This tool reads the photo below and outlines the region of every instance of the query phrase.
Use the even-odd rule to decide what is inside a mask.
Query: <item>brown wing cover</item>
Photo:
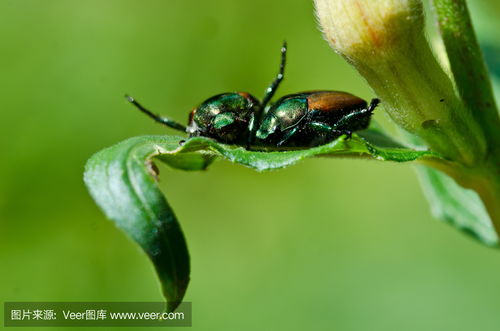
[[[362,99],[351,94],[345,92],[331,91],[312,91],[307,97],[309,110],[320,110],[326,112],[333,112],[342,110],[357,109],[364,109],[367,105],[366,101]]]

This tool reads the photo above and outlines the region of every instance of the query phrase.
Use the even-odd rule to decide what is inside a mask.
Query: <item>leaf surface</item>
[[[403,147],[378,131],[373,130],[363,132],[348,139],[341,137],[330,143],[322,146],[306,149],[282,151],[252,151],[241,147],[225,145],[203,137],[191,138],[181,145],[180,141],[184,138],[173,136],[146,136],[131,138],[97,153],[90,158],[86,166],[84,180],[92,196],[104,213],[141,246],[154,265],[162,285],[164,295],[168,302],[168,307],[172,312],[183,299],[189,280],[189,257],[185,239],[174,213],[158,186],[158,174],[153,161],[157,159],[176,169],[189,170],[204,170],[218,157],[253,168],[259,171],[277,169],[292,165],[301,160],[311,157],[355,157],[398,162],[405,162],[419,160],[439,160],[439,156],[426,150],[414,150]]]

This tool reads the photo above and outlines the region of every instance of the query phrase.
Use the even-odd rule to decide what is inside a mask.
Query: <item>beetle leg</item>
[[[369,124],[369,119],[372,115],[373,111],[377,106],[380,102],[380,100],[376,98],[372,99],[370,104],[367,108],[355,111],[342,117],[342,118],[332,127],[345,132],[349,131],[341,128],[350,128],[354,131],[366,129]]]
[[[297,131],[299,127],[297,126],[295,126],[287,132],[281,141],[277,143],[277,146],[281,146],[282,145],[294,135]]]
[[[255,115],[253,112],[250,116],[250,118],[248,126],[248,131],[249,133],[247,141],[246,148],[248,150],[250,150],[250,147],[253,142],[254,133],[256,125],[255,122]]]
[[[371,116],[372,116],[372,112],[374,108],[378,103],[377,101],[373,101],[367,108],[354,111],[351,113],[345,115],[334,124],[332,128],[345,132],[349,131],[355,131],[362,130],[366,129],[369,125],[369,121]]]
[[[183,125],[177,122],[161,116],[153,113],[145,108],[132,97],[128,95],[125,95],[126,99],[141,111],[157,122],[176,130],[186,132],[186,127]]]
[[[368,108],[367,109],[370,113],[373,112],[373,111],[377,106],[380,102],[380,99],[376,98],[375,98],[373,99],[372,99]]]
[[[308,124],[314,128],[314,129],[322,131],[328,133],[334,133],[339,135],[339,136],[345,134],[349,140],[352,136],[352,131],[348,130],[340,130],[333,127],[327,124],[319,122],[312,122]]]
[[[284,40],[281,50],[281,58],[280,69],[278,74],[275,79],[269,86],[266,90],[265,94],[262,101],[261,108],[262,109],[264,109],[275,93],[280,84],[284,77],[284,72],[286,61],[287,44]]]

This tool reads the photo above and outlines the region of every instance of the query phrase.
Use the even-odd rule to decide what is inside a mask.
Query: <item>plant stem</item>
[[[488,72],[478,43],[475,34],[465,0],[432,0],[432,2],[438,25],[448,56],[450,65],[459,93],[475,119],[482,126],[491,153],[499,154],[500,146],[500,121]]]
[[[440,33],[447,52],[451,70],[459,93],[465,106],[470,110],[474,119],[483,129],[487,145],[487,152],[480,168],[471,169],[464,171],[474,174],[467,179],[454,177],[463,185],[474,189],[480,196],[483,201],[498,232],[500,228],[500,120],[489,76],[472,24],[465,0],[431,0],[437,20]]]

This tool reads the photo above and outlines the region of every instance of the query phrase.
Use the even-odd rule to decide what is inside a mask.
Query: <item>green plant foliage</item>
[[[138,243],[150,258],[154,265],[162,284],[163,292],[169,303],[168,310],[174,310],[181,301],[187,287],[189,279],[189,257],[184,237],[174,214],[163,195],[159,190],[156,182],[157,176],[150,157],[159,153],[159,148],[172,148],[175,144],[170,140],[148,139],[134,138],[104,150],[94,155],[87,163],[84,178],[86,184],[95,200],[107,216]],[[197,163],[190,158],[191,164]]]
[[[341,0],[315,0],[317,15],[326,39],[334,50],[348,60],[368,82],[383,103],[383,107],[398,126],[422,140],[429,149],[444,156],[451,162],[447,165],[429,164],[449,175],[461,186],[472,189],[477,193],[496,228],[500,229],[500,181],[498,169],[500,162],[500,119],[493,95],[490,79],[472,25],[465,0],[430,0],[448,59],[449,68],[445,69],[432,50],[425,35],[424,7],[421,0],[383,0],[377,1],[363,0],[348,2]]]
[[[451,70],[464,103],[471,109],[474,117],[481,126],[490,144],[490,150],[498,151],[500,139],[498,132],[500,120],[496,106],[491,83],[485,62],[477,40],[465,0],[431,0],[435,12],[438,25],[448,56]]]
[[[160,160],[173,168],[192,171],[205,169],[217,156],[261,171],[286,167],[306,158],[319,156],[332,157],[359,157],[386,161],[405,162],[419,160],[427,160],[440,161],[439,155],[425,150],[421,151],[405,148],[377,131],[368,131],[363,133],[363,137],[355,135],[350,139],[342,137],[328,144],[314,148],[289,151],[249,151],[242,147],[224,145],[207,138],[200,137],[188,139],[181,147],[179,143],[182,138],[174,136],[151,136],[135,137],[103,150],[91,157],[86,166],[84,180],[91,194],[104,213],[141,246],[153,263],[159,276],[168,305],[169,310],[174,310],[183,298],[189,279],[189,257],[185,240],[178,222],[173,211],[158,186],[158,172],[153,163],[154,159]]]
[[[443,173],[434,169],[427,167],[418,167],[417,170],[424,192],[431,207],[432,212],[435,217],[451,224],[478,239],[485,244],[491,246],[498,246],[498,236],[494,228],[490,218],[482,202],[476,192],[464,188],[458,185],[454,180]]]
[[[399,162],[415,161],[439,170],[424,168],[419,169],[422,184],[435,216],[470,234],[489,246],[498,246],[498,236],[492,224],[500,225],[498,166],[500,157],[498,127],[500,122],[483,58],[474,34],[466,5],[464,0],[432,0],[436,18],[448,56],[453,80],[447,74],[435,57],[424,35],[423,4],[418,0],[406,1],[386,0],[382,2],[362,1],[363,5],[336,0],[315,0],[318,16],[324,32],[332,47],[358,69],[382,100],[384,108],[398,124],[412,134],[410,141],[423,139],[426,148],[418,150],[405,147],[374,128],[348,138],[343,136],[328,144],[307,149],[283,150],[272,148],[261,150],[248,150],[243,147],[225,145],[203,137],[190,138],[180,143],[183,138],[174,136],[149,136],[132,138],[98,153],[88,161],[85,176],[85,181],[93,197],[109,218],[132,237],[150,257],[159,275],[170,310],[174,310],[182,300],[189,280],[189,256],[183,235],[173,211],[157,186],[158,174],[153,161],[160,160],[172,168],[190,171],[206,169],[215,159],[220,158],[261,171],[283,168],[310,157],[347,157]],[[367,20],[364,11],[370,8],[374,11]]]

